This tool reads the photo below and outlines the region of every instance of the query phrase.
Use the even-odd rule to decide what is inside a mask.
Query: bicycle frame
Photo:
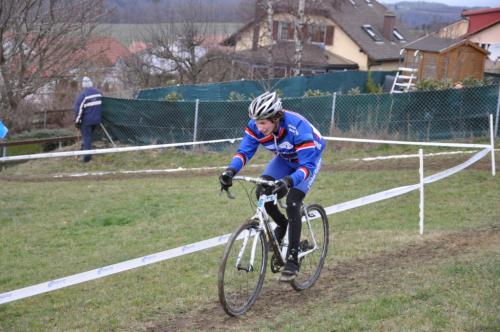
[[[257,229],[254,231],[243,234],[243,242],[238,255],[235,268],[245,270],[248,272],[252,271],[255,257],[256,250],[259,234],[264,231],[270,241],[272,247],[277,254],[278,252],[282,263],[286,262],[286,257],[288,245],[288,228],[283,240],[283,244],[280,246],[275,238],[270,225],[270,219],[265,208],[265,203],[272,202],[276,205],[279,201],[276,194],[267,195],[262,193],[259,197],[255,214],[250,218],[259,222]],[[318,249],[318,247],[310,222],[310,217],[307,212],[307,206],[302,207],[305,220],[301,220],[307,224],[313,243],[313,248],[310,249],[304,252],[300,252],[298,256],[299,259]],[[251,255],[248,267],[244,268],[241,267],[241,259],[251,237],[253,237]],[[238,180],[271,186],[273,186],[274,182],[261,179],[243,176],[235,176],[232,180]]]

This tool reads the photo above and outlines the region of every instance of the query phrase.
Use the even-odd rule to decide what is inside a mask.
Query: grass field
[[[263,290],[253,309],[244,317],[237,319],[228,318],[218,305],[216,284],[218,264],[223,248],[219,247],[0,306],[0,331],[123,331],[223,330],[306,331],[400,330],[423,331],[449,330],[472,331],[497,331],[500,327],[498,309],[500,305],[500,236],[499,177],[491,177],[489,159],[485,158],[479,165],[426,187],[426,231],[423,237],[418,235],[418,192],[330,216],[331,243],[324,271],[315,287],[299,294],[279,282],[269,270]],[[194,153],[177,151],[99,156],[88,166],[71,159],[33,161],[7,168],[0,177],[0,293],[176,247],[230,232],[252,213],[244,189],[238,185],[233,188],[237,199],[230,201],[218,192],[217,172],[200,172],[161,176],[121,176],[105,178],[93,177],[76,180],[55,180],[43,175],[75,171],[213,166],[226,164],[228,156],[218,153]],[[418,182],[418,165],[417,160],[364,163],[349,161],[351,157],[416,151],[412,149],[380,146],[372,149],[344,149],[334,155],[329,151],[325,156],[323,169],[308,199],[327,206],[383,190]],[[462,163],[468,156],[427,158],[428,174]],[[264,163],[268,155],[259,154],[254,163]],[[28,178],[32,173],[41,177]]]
[[[98,35],[110,36],[119,40],[128,47],[133,41],[148,41],[151,37],[153,31],[158,32],[159,28],[163,31],[176,31],[182,29],[182,24],[178,23],[171,24],[169,23],[165,23],[161,24],[99,24],[94,32]],[[243,26],[243,24],[237,23],[199,23],[197,28],[201,32],[213,36],[229,36]]]

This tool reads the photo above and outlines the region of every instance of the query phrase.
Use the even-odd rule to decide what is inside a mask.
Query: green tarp
[[[433,140],[448,140],[463,141],[473,137],[488,137],[489,133],[488,116],[497,112],[499,84],[482,87],[392,94],[336,95],[335,104],[332,96],[301,98],[284,98],[283,102],[284,108],[303,114],[307,118],[318,128],[323,135],[330,135],[378,139],[385,138],[422,141]],[[208,140],[241,137],[248,118],[247,107],[251,101],[200,101],[197,109],[195,101],[177,102],[104,98],[103,122],[114,139],[125,144],[137,145]]]
[[[323,75],[277,79],[270,81],[247,80],[208,84],[171,86],[138,91],[137,99],[162,100],[171,93],[175,92],[181,95],[183,100],[195,100],[197,99],[205,101],[228,100],[231,92],[235,92],[249,99],[258,95],[264,91],[270,89],[274,90],[278,89],[282,92],[284,97],[302,97],[307,90],[320,90],[324,92],[340,92],[345,93],[353,88],[359,87],[362,93],[364,91],[368,75],[368,72],[360,71],[343,71],[339,72],[331,72]],[[371,72],[370,74],[374,83],[378,85],[382,85],[386,75],[394,75],[394,72],[384,72]]]

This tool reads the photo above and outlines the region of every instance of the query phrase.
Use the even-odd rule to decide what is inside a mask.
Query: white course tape
[[[126,147],[114,148],[100,149],[86,150],[74,151],[58,152],[44,153],[6,157],[0,157],[0,162],[17,161],[24,160],[39,159],[59,157],[76,156],[92,154],[92,155],[99,154],[103,154],[123,152],[142,151],[147,150],[168,148],[172,147],[189,146],[227,142],[233,143],[242,139],[240,138],[235,138],[233,139],[225,139],[205,141],[175,143],[155,145],[140,146]]]
[[[227,168],[227,166],[214,166],[212,167],[186,168],[180,167],[173,169],[156,169],[142,170],[120,171],[110,171],[88,172],[81,173],[59,174],[53,175],[53,178],[70,178],[75,177],[98,176],[110,175],[123,174],[154,174],[186,172],[191,172],[213,170],[222,170]],[[264,164],[255,164],[253,165],[249,165],[246,167],[255,168],[259,168],[265,166]]]
[[[132,269],[166,260],[221,245],[226,243],[231,234],[226,234],[220,236],[149,255],[77,274],[0,294],[0,304],[8,303],[13,301],[77,284],[107,276]],[[335,205],[325,208],[326,214],[333,214],[398,196],[409,192],[419,188],[419,184],[405,186],[391,189]],[[424,178],[424,183],[431,183],[454,174],[466,168],[479,160],[491,151],[491,147],[477,153],[467,161],[457,166],[431,176]]]
[[[31,286],[0,294],[0,304],[11,302],[20,299],[52,291],[73,285],[111,275],[139,267],[148,265],[180,256],[217,246],[226,243],[231,234],[228,234],[175,248],[115,264],[57,279]]]
[[[98,176],[122,174],[161,174],[168,173],[187,172],[213,170],[218,170],[227,168],[227,166],[215,166],[211,167],[187,168],[181,167],[170,169],[150,169],[140,170],[106,171],[76,173],[56,174],[51,177],[55,178],[69,178],[93,176]],[[372,161],[396,159],[405,159],[418,158],[419,154],[406,154],[402,155],[395,155],[371,157],[359,158],[352,158],[346,160],[350,161]],[[443,152],[426,154],[425,157],[462,154],[471,154],[477,151],[455,151],[453,152]],[[247,167],[260,168],[265,166],[265,164],[254,164],[246,166]]]
[[[383,156],[371,157],[357,158],[353,158],[347,159],[350,161],[376,161],[381,160],[402,159],[406,159],[417,158],[420,156],[417,154],[405,154],[403,155],[395,155]],[[471,154],[477,152],[475,151],[453,151],[451,152],[445,152],[431,153],[425,154],[425,157],[437,156],[446,155],[467,154]]]
[[[331,141],[354,142],[363,143],[390,144],[401,145],[426,146],[446,147],[469,148],[491,148],[491,145],[487,144],[480,144],[458,143],[451,143],[429,142],[423,142],[401,141],[385,140],[363,139],[352,138],[334,137],[322,137],[326,140]]]
[[[482,158],[486,155],[491,152],[491,148],[489,148],[481,151],[472,156],[472,157],[463,163],[451,168],[435,174],[424,178],[424,183],[427,184],[432,183],[445,178],[454,174],[468,167],[476,162]]]
[[[407,186],[395,188],[380,192],[349,201],[331,206],[325,209],[327,214],[332,214],[342,212],[351,209],[374,203],[380,201],[401,195],[402,195],[411,191],[418,189],[419,184],[415,184]]]

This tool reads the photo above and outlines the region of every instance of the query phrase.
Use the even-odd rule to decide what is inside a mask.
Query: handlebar
[[[232,180],[235,181],[241,181],[250,182],[256,184],[260,184],[271,187],[275,185],[275,181],[263,180],[265,179],[252,177],[244,176],[234,176]],[[224,190],[226,191],[227,197],[231,199],[235,199],[235,195],[234,197],[229,190],[229,189]]]
[[[265,180],[261,178],[257,178],[245,176],[235,176],[234,175],[233,180],[236,180],[250,182],[257,184],[261,184],[269,186],[273,186],[275,185],[275,181],[273,181]]]

